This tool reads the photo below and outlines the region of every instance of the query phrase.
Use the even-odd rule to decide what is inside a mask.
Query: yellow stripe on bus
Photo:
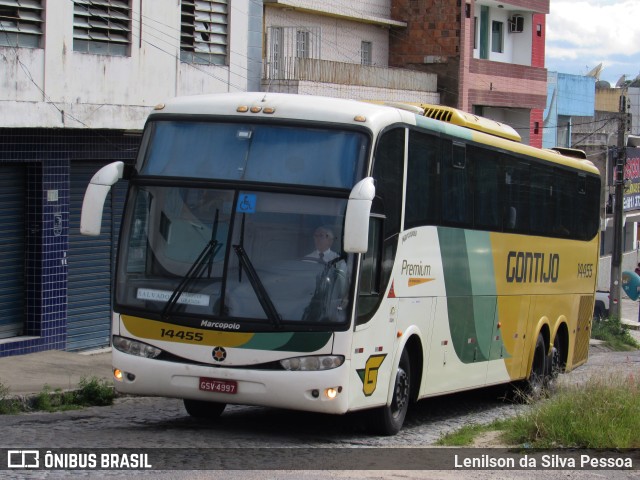
[[[212,331],[178,325],[137,317],[122,315],[122,321],[126,329],[133,335],[142,339],[169,341],[188,344],[213,346],[236,347],[242,346],[252,339],[255,333]]]

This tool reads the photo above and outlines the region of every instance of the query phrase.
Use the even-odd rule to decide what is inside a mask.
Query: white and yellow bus
[[[113,363],[116,389],[124,393],[182,398],[190,416],[218,417],[227,404],[260,405],[334,414],[370,409],[376,431],[392,435],[401,428],[410,402],[426,397],[526,379],[535,390],[561,372],[586,362],[598,262],[600,177],[597,169],[577,153],[542,150],[523,145],[512,128],[445,107],[383,105],[331,98],[263,93],[240,93],[177,98],[156,107],[147,122],[137,160],[131,169],[116,161],[97,172],[87,190],[82,216],[82,233],[98,235],[103,201],[112,185],[124,176],[130,181],[119,245],[112,326]]]

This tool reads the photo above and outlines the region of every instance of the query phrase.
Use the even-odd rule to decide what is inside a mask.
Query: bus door
[[[389,275],[385,270],[385,264],[392,263],[386,256],[393,256],[393,252],[384,252],[382,237],[382,227],[383,219],[374,216],[370,218],[369,231],[369,246],[366,253],[362,254],[360,270],[356,314],[356,323],[352,348],[352,385],[357,387],[350,389],[352,409],[386,403],[397,343],[398,300],[392,292],[393,288],[386,294]]]

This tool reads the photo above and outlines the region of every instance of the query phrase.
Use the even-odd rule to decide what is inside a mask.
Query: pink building
[[[438,91],[443,105],[451,106],[509,124],[519,132],[524,142],[537,147],[542,146],[543,118],[547,94],[547,72],[544,66],[545,44],[545,17],[549,12],[549,0],[512,0],[506,1],[479,0],[391,0],[391,15],[394,20],[406,22],[407,28],[394,30],[390,36],[389,65],[438,74]]]

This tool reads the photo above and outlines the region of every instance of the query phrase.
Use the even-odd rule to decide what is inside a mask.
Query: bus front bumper
[[[119,393],[147,396],[157,396],[245,405],[254,405],[342,415],[348,410],[348,400],[349,360],[336,369],[320,371],[255,370],[239,368],[226,368],[170,362],[130,355],[113,349],[112,358],[115,388]],[[213,383],[221,390],[233,390],[233,394],[204,390],[202,388],[210,389]]]

